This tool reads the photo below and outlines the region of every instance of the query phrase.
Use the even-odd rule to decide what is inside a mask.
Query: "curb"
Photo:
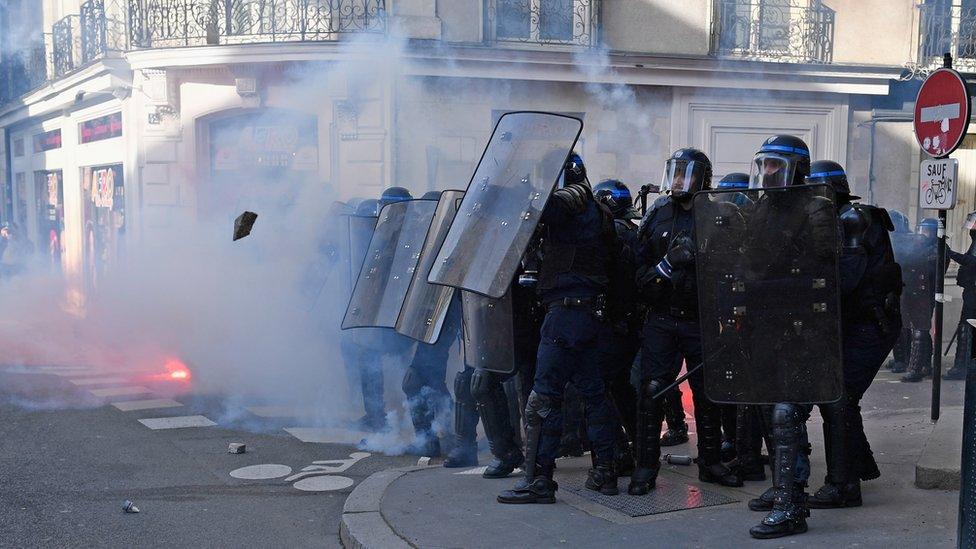
[[[411,466],[376,472],[365,479],[351,492],[344,504],[340,524],[340,540],[343,546],[350,549],[391,548],[401,548],[405,549],[414,547],[395,532],[381,515],[380,506],[386,489],[395,481],[408,473],[428,468],[424,466]]]
[[[960,473],[961,467],[962,433],[963,413],[962,409],[946,408],[943,412],[942,417],[932,430],[915,465],[915,486],[920,489],[959,490],[961,477]]]

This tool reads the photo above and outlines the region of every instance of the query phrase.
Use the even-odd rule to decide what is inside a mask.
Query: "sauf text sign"
[[[948,158],[924,160],[920,167],[919,204],[926,209],[948,210],[954,208],[956,201],[956,189],[958,170],[958,163],[956,159]]]

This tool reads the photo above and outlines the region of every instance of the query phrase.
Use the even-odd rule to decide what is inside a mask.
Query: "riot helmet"
[[[924,218],[919,222],[917,232],[930,238],[937,238],[938,234],[939,221],[934,218]]]
[[[694,148],[683,148],[674,152],[666,163],[660,190],[661,194],[669,194],[673,200],[682,201],[691,197],[694,193],[711,188],[712,166],[711,162],[703,152]]]
[[[775,135],[766,140],[755,155],[750,174],[750,188],[770,188],[804,184],[806,176],[810,173],[810,156],[809,149],[803,139],[790,135]]]
[[[633,200],[628,187],[622,181],[611,179],[605,179],[595,186],[593,190],[595,197],[610,209],[615,218],[622,219],[639,219],[640,215],[636,211],[633,206]]]
[[[366,199],[361,201],[357,207],[356,212],[356,216],[373,217],[378,216],[378,211],[380,207],[379,201],[376,199]]]
[[[358,207],[365,199],[362,197],[356,197],[349,199],[346,203],[354,212]]]
[[[745,189],[749,188],[749,175],[741,172],[734,172],[726,175],[720,180],[717,186],[718,189]]]
[[[902,213],[896,210],[889,210],[889,216],[894,227],[894,232],[899,233],[907,233],[911,232],[908,218]]]
[[[827,184],[833,191],[838,200],[843,201],[851,201],[860,199],[861,197],[851,194],[849,185],[844,168],[839,164],[833,161],[827,160],[820,160],[812,163],[810,169],[810,173],[806,178],[807,184]]]
[[[406,188],[400,187],[390,187],[384,190],[379,200],[379,207],[381,208],[386,205],[391,203],[409,200],[413,198],[410,192]]]
[[[421,196],[421,199],[426,200],[439,200],[441,195],[442,191],[432,190],[433,191],[428,191]]]

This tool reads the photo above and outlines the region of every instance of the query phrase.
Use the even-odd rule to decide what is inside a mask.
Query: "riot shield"
[[[459,210],[432,267],[428,280],[432,283],[455,287],[499,299],[505,294],[538,223],[543,208],[561,173],[565,161],[573,149],[582,129],[582,122],[578,119],[561,115],[532,112],[516,112],[503,115],[498,122],[467,189]]]
[[[342,323],[342,329],[365,327],[394,327],[409,285],[417,266],[421,251],[438,202],[431,200],[408,200],[385,205],[380,213]]]
[[[935,276],[937,276],[937,240],[920,234],[907,232],[896,232],[890,234],[895,259],[901,267],[904,286],[901,298],[901,308],[904,321],[914,329],[928,332],[931,328],[932,320],[935,304]]]
[[[839,271],[840,232],[832,192],[822,186],[800,186],[771,189],[702,192],[694,197],[695,234],[697,247],[696,264],[706,395],[719,403],[771,404],[779,402],[820,403],[836,401],[842,394]],[[747,209],[718,198],[729,192],[743,193],[754,203]]]
[[[411,338],[430,344],[437,341],[455,289],[449,286],[435,285],[428,282],[427,277],[439,249],[456,214],[463,191],[451,190],[442,192],[420,256],[418,265],[410,284],[395,326],[396,331]]]
[[[461,294],[463,326],[464,361],[466,366],[501,373],[512,373],[516,367],[513,306],[511,291],[497,299],[462,290]]]

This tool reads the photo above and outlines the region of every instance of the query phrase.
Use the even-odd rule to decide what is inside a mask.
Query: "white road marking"
[[[289,418],[300,417],[303,415],[303,411],[296,407],[288,406],[255,406],[244,408],[252,414],[262,418]]]
[[[151,393],[151,390],[142,386],[126,386],[122,387],[114,387],[90,390],[89,392],[98,397],[104,397],[127,396]]]
[[[138,421],[147,427],[154,430],[165,429],[200,427],[216,426],[217,424],[205,416],[198,415],[192,416],[183,416],[169,417],[138,419]]]
[[[100,385],[124,383],[128,381],[126,378],[115,376],[108,377],[83,378],[71,379],[67,380],[74,385],[79,386],[85,386]]]
[[[431,457],[429,456],[423,456],[418,459],[417,465],[420,466],[426,467],[430,465]]]
[[[482,466],[453,473],[456,475],[482,475],[486,470],[488,466]],[[518,475],[524,473],[523,469],[517,468],[513,471],[512,475]]]
[[[302,427],[288,427],[283,429],[296,438],[303,442],[314,443],[338,443],[357,444],[363,439],[363,434],[343,429],[310,428]]]
[[[306,478],[298,481],[293,484],[294,488],[304,491],[330,491],[341,490],[352,486],[354,483],[353,479],[342,476],[326,476],[321,476]]]
[[[292,468],[286,465],[276,464],[259,464],[236,469],[230,472],[230,476],[240,479],[253,480],[265,480],[283,477],[287,476],[292,472]]]
[[[144,400],[138,400],[114,402],[111,405],[122,411],[132,411],[178,407],[183,405],[175,400],[167,399],[146,399]]]

